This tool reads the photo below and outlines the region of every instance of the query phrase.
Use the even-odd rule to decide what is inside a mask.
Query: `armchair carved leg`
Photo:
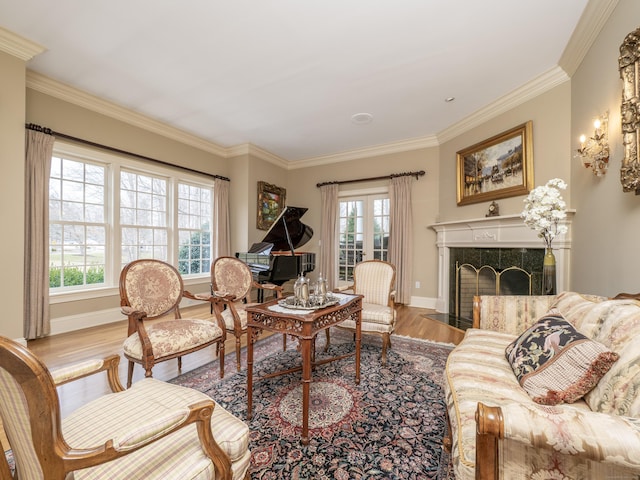
[[[387,355],[387,349],[390,348],[391,344],[390,335],[389,333],[383,333],[382,336],[382,348],[381,361],[382,365],[386,365]]]
[[[134,367],[134,362],[130,361],[128,362],[127,377],[127,388],[130,388],[132,384],[133,371]]]
[[[240,372],[241,368],[241,340],[239,336],[236,336],[235,348],[236,356],[237,368],[237,372]]]

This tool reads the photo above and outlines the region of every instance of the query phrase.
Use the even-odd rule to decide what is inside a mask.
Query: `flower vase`
[[[551,248],[547,248],[544,256],[543,265],[542,288],[542,294],[547,295],[556,295],[556,261],[555,256]]]

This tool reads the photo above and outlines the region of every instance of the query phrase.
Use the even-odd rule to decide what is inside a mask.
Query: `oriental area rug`
[[[290,479],[336,479],[340,480],[391,479],[453,479],[449,456],[442,447],[442,441],[447,429],[445,400],[442,388],[444,365],[453,346],[401,337],[392,337],[392,347],[389,351],[386,366],[380,365],[381,341],[376,337],[363,336],[361,352],[361,382],[356,386],[354,356],[316,367],[312,375],[309,423],[310,443],[305,447],[300,441],[302,410],[301,372],[255,381],[260,376],[300,365],[300,357],[296,341],[288,339],[288,350],[282,352],[282,336],[274,335],[256,342],[254,352],[253,417],[248,423],[251,433],[250,449],[252,453],[250,475],[253,480]],[[226,375],[222,381],[217,376],[218,369],[214,364],[206,365],[175,378],[172,383],[194,388],[208,395],[239,418],[247,422],[246,353],[243,349],[242,370],[236,374],[235,355],[226,362]],[[337,356],[354,351],[352,335],[333,329],[330,350],[323,353],[324,335],[318,335],[316,360],[329,356]]]

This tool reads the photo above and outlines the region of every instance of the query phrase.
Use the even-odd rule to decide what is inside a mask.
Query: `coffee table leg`
[[[311,345],[312,339],[300,339],[302,360],[302,385],[303,395],[302,428],[301,441],[303,445],[309,445],[309,436],[308,432],[309,428],[308,420],[309,414],[309,401],[311,377]]]
[[[253,366],[253,348],[254,340],[253,329],[250,325],[247,328],[247,420],[250,420],[252,415],[252,388]]]

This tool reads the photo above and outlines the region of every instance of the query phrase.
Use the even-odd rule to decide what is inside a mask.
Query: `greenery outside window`
[[[184,183],[178,183],[178,233],[179,239],[178,262],[178,270],[183,275],[206,273],[210,272],[211,258],[211,226],[213,189]]]
[[[54,156],[52,158],[49,193],[49,210],[50,224],[49,245],[50,267],[50,288],[73,287],[104,284],[105,256],[107,245],[106,230],[107,232],[105,192],[107,170],[105,166]]]

